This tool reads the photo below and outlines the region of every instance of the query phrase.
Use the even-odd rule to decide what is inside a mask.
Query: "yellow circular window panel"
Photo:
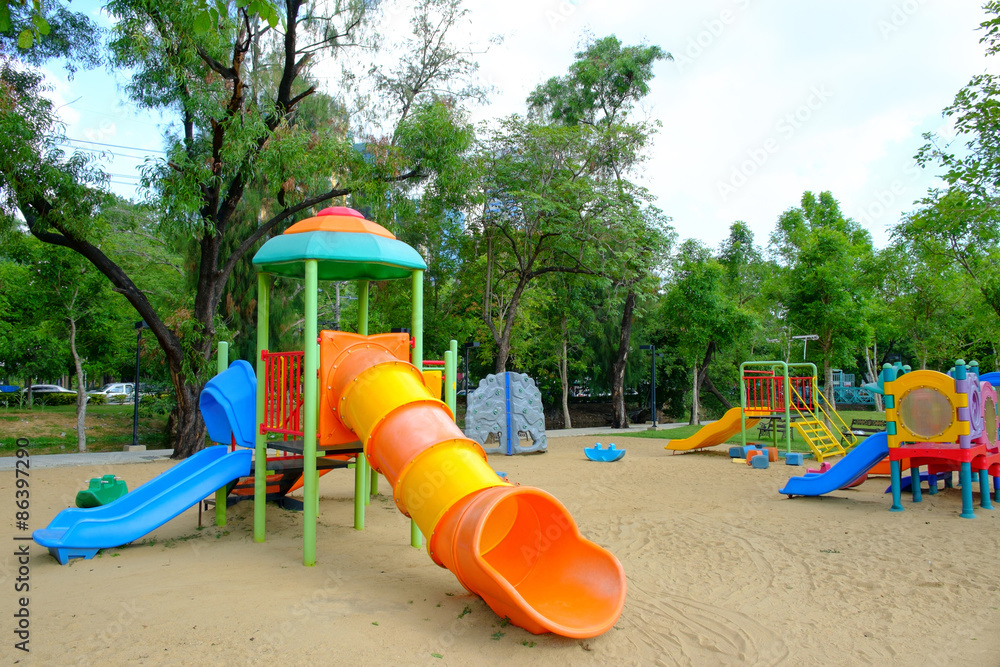
[[[920,438],[932,439],[943,434],[953,423],[955,416],[954,410],[948,398],[935,389],[924,387],[918,387],[909,391],[901,398],[898,411],[903,427]]]
[[[986,434],[990,445],[996,444],[997,438],[997,408],[992,398],[985,398],[983,406],[983,414],[984,430]]]

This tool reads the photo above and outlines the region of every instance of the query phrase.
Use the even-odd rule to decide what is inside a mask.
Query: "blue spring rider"
[[[583,449],[587,458],[593,461],[610,462],[619,460],[625,456],[626,449],[616,449],[615,443],[610,443],[607,449],[602,449],[602,444],[598,442],[595,447]]]

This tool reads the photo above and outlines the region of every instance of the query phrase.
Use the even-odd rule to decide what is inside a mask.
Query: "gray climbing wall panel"
[[[543,451],[547,448],[544,421],[544,415],[540,392],[532,379],[525,374],[515,373],[502,373],[488,376],[481,380],[476,390],[467,397],[467,409],[465,421],[465,435],[485,446],[491,434],[496,434],[500,441],[498,447],[484,447],[487,453],[504,453],[509,455],[528,452]],[[521,434],[531,440],[531,445],[521,447]]]

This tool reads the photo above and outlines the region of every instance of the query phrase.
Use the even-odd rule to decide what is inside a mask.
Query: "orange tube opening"
[[[482,597],[497,614],[534,633],[555,632],[564,636],[581,638],[596,636],[611,628],[622,612],[626,588],[624,570],[613,555],[582,536],[565,507],[549,494],[536,488],[503,486],[484,490],[458,503],[442,520],[430,543],[433,559],[454,571],[465,587]]]

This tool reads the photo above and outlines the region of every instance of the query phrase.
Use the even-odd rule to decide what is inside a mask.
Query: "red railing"
[[[752,411],[761,411],[780,412],[785,410],[784,383],[784,378],[775,374],[771,371],[765,371],[745,370],[743,377],[745,387],[746,409]],[[792,390],[792,401],[790,408],[810,411],[814,409],[813,384],[813,377],[789,377],[789,385]]]
[[[265,393],[263,421],[261,427],[261,433],[276,433],[294,436],[303,436],[301,414],[303,402],[303,369],[304,351],[274,353],[262,351],[262,359],[265,364]]]

